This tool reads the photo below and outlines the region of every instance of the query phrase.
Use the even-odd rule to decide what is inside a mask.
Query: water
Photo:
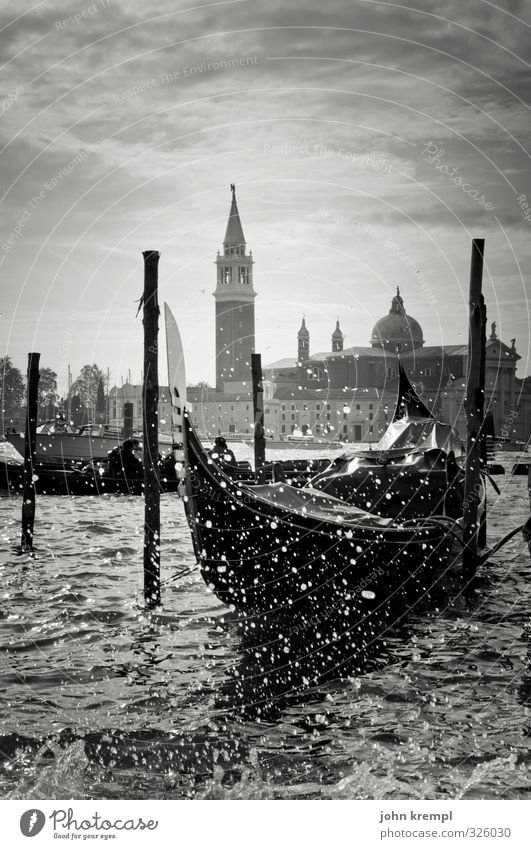
[[[0,794],[2,798],[153,799],[192,798],[521,799],[529,796],[531,759],[529,754],[531,565],[520,534],[492,558],[473,597],[440,597],[427,609],[415,611],[404,624],[362,644],[347,628],[316,650],[308,633],[300,634],[299,655],[308,654],[296,667],[283,652],[279,627],[239,620],[209,593],[197,572],[181,502],[172,495],[162,496],[164,607],[154,614],[142,611],[143,500],[131,497],[39,498],[36,528],[37,558],[17,555],[21,500],[0,498],[2,691],[0,698]],[[490,543],[528,516],[527,479],[508,475],[496,478],[502,495],[490,494]],[[500,455],[499,459],[509,472],[516,455]]]

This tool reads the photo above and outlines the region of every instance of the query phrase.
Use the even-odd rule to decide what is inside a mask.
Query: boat
[[[93,424],[77,427],[61,419],[47,421],[37,427],[36,440],[36,462],[67,466],[75,462],[83,462],[87,463],[93,460],[105,459],[110,451],[118,445],[121,439],[121,432],[116,429],[109,429],[106,425]],[[24,454],[24,434],[7,433],[6,437],[19,453]]]
[[[500,436],[487,436],[487,450],[494,456],[497,451],[504,452],[521,453],[523,454],[528,452],[529,446],[529,441],[518,440]]]
[[[34,468],[33,480],[36,494],[56,496],[83,496],[115,494],[122,494],[139,496],[144,494],[144,477],[111,476],[105,473],[104,464],[95,464],[88,468],[81,469],[73,467],[66,468],[62,465],[55,466],[49,463],[41,464],[37,463]],[[0,462],[0,496],[13,496],[22,495],[24,482],[23,477],[23,463],[11,462]],[[177,492],[179,488],[179,480],[176,475],[162,470],[159,479],[161,492]]]
[[[431,519],[412,519],[401,522],[374,515],[310,487],[299,488],[283,483],[250,485],[235,481],[206,454],[184,410],[184,439],[187,473],[184,503],[195,552],[205,582],[221,601],[235,608],[258,612],[278,612],[302,607],[314,611],[346,611],[364,616],[375,603],[409,600],[411,593],[422,594],[435,575],[446,569],[452,556],[453,542],[446,521]]]
[[[109,452],[119,445],[123,438],[121,429],[102,424],[88,424],[81,427],[77,427],[61,419],[54,419],[45,422],[37,427],[36,442],[36,463],[49,464],[55,467],[60,466],[67,467],[75,463],[87,463],[106,459]],[[7,433],[6,437],[19,453],[24,454],[24,434]],[[162,453],[171,446],[171,435],[160,433],[159,444]]]
[[[37,460],[34,465],[32,477],[36,494],[41,495],[66,496],[84,496],[113,494],[144,495],[144,479],[143,474],[134,477],[126,475],[123,469],[117,474],[110,474],[107,462],[94,461],[85,465],[72,463],[68,466],[64,463],[41,462]],[[0,442],[0,496],[13,496],[22,495],[24,487],[24,457],[4,437]],[[172,452],[161,461],[159,473],[159,481],[161,492],[178,492],[181,481],[177,472],[178,453]]]
[[[396,408],[392,421],[380,440],[372,450],[345,453],[333,461],[328,468],[309,481],[309,486],[334,496],[348,504],[365,509],[376,515],[401,519],[425,517],[436,514],[444,515],[456,520],[462,516],[464,493],[464,470],[462,466],[464,447],[458,434],[450,425],[437,419],[424,404],[412,387],[400,362],[398,397]]]
[[[279,440],[266,438],[266,450],[320,450],[325,451],[340,450],[344,450],[344,443],[338,440],[330,439],[320,436],[297,434],[290,434]],[[252,446],[252,441],[248,443]]]

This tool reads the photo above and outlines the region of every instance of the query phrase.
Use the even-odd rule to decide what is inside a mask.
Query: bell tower
[[[332,352],[339,352],[343,351],[344,341],[344,335],[340,329],[339,318],[336,322],[336,327],[333,333],[331,338],[332,344]]]
[[[256,294],[253,288],[253,263],[252,252],[246,253],[246,244],[237,206],[235,184],[231,184],[232,199],[228,221],[223,244],[223,254],[218,253],[216,262],[217,268],[217,283],[214,295],[216,306],[216,392],[251,392],[251,355],[255,347],[255,332],[254,301]]]
[[[303,317],[301,326],[297,334],[297,359],[299,364],[308,359],[310,355],[309,351],[310,339],[310,334],[306,326],[305,317]]]

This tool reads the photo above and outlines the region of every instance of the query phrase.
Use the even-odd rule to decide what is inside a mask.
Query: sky
[[[25,2],[4,0],[0,13],[0,192],[1,349],[24,371],[29,350],[41,352],[41,364],[56,370],[63,391],[69,365],[74,379],[83,365],[94,362],[110,373],[111,386],[129,378],[139,383],[142,365],[142,323],[136,312],[143,285],[143,250],[160,250],[159,297],[173,308],[184,341],[188,383],[215,380],[214,316],[215,260],[225,232],[233,181],[247,243],[255,259],[256,347],[265,363],[296,354],[296,334],[304,314],[310,333],[310,352],[331,350],[330,338],[339,317],[346,345],[368,345],[374,323],[387,312],[398,285],[408,313],[420,321],[427,345],[466,343],[471,239],[485,238],[484,290],[489,322],[507,345],[516,337],[519,378],[531,374],[529,297],[531,189],[528,151],[531,3],[509,0],[500,5],[484,0],[411,0],[403,4],[373,0],[228,0],[221,2],[114,0]]]

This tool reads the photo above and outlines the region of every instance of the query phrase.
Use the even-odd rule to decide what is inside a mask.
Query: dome
[[[371,347],[383,348],[394,353],[398,353],[422,347],[424,343],[422,327],[414,318],[406,314],[403,299],[397,286],[397,294],[392,300],[391,308],[389,314],[380,319],[374,326],[371,337]]]

